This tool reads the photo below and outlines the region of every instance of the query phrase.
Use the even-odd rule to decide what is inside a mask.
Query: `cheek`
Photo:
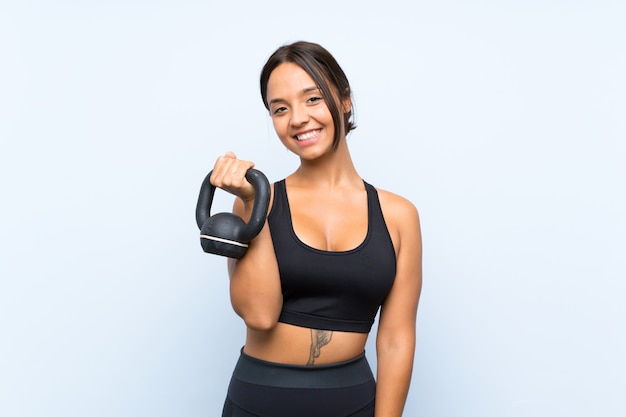
[[[284,122],[281,118],[272,118],[272,120],[273,126],[277,134],[281,135],[284,134],[285,128],[286,130],[286,125]]]
[[[290,142],[288,123],[285,118],[273,118],[272,121],[275,132],[282,143],[286,144]]]
[[[327,106],[321,107],[321,105],[317,111],[312,116],[319,122],[324,124],[328,132],[334,132],[334,125],[332,117],[330,111]]]
[[[322,106],[317,106],[312,114],[313,117],[319,121],[325,123],[328,127],[332,127],[332,121],[332,117],[331,113],[329,109],[326,105]]]

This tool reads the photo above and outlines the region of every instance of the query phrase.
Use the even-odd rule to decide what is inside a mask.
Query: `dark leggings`
[[[232,377],[224,407],[222,417],[374,417],[375,381],[364,353],[352,360],[330,365],[308,366],[286,365],[263,361],[246,355],[242,352]]]

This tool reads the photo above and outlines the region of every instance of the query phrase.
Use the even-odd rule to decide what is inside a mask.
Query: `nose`
[[[292,108],[291,117],[290,121],[293,127],[299,127],[305,125],[309,120],[309,114],[306,106],[302,105],[297,105]]]

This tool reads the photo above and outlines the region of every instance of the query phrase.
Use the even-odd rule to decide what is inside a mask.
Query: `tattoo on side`
[[[321,348],[331,342],[333,332],[324,330],[311,329],[311,336],[310,355],[306,365],[314,365],[316,359],[320,357],[321,352]]]

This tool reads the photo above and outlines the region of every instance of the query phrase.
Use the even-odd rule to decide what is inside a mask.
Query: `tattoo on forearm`
[[[321,352],[321,348],[331,342],[333,332],[324,330],[310,329],[311,337],[310,354],[306,365],[314,365],[316,359],[320,357]]]

